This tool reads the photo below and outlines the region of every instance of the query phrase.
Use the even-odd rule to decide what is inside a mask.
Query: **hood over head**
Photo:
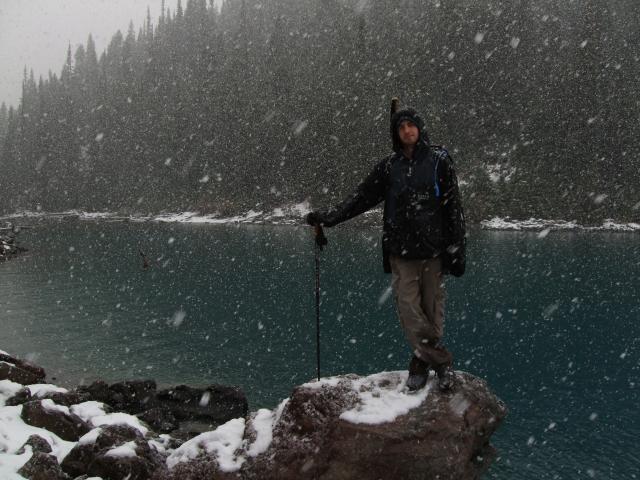
[[[404,121],[409,121],[416,125],[420,133],[420,138],[419,143],[422,142],[429,146],[428,136],[424,126],[424,122],[416,110],[408,108],[397,111],[391,118],[391,135],[394,152],[400,152],[402,148],[398,132],[400,124]]]

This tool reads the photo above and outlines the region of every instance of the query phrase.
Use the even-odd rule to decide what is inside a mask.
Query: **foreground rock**
[[[154,381],[131,381],[110,385],[100,382],[70,391],[53,385],[37,384],[24,387],[8,380],[0,380],[0,452],[12,467],[6,471],[0,461],[0,478],[12,478],[16,472],[29,479],[74,479],[98,476],[106,480],[198,480],[202,479],[285,480],[417,479],[468,480],[480,478],[496,455],[489,439],[506,415],[506,407],[490,390],[485,382],[464,372],[456,372],[456,385],[450,392],[440,393],[433,377],[424,390],[410,394],[405,390],[407,372],[384,372],[366,377],[351,375],[330,378],[296,387],[290,397],[274,410],[261,409],[247,416],[246,400],[238,389],[216,386],[199,389],[184,386],[158,391]],[[207,430],[193,437],[199,428]],[[170,429],[171,435],[159,434]]]
[[[440,393],[431,380],[426,389],[416,394],[405,393],[406,372],[390,372],[362,378],[355,376],[339,377],[297,387],[288,401],[277,411],[271,413],[271,440],[268,447],[264,447],[265,419],[255,415],[248,422],[240,440],[233,438],[239,432],[219,432],[220,436],[192,440],[173,452],[167,462],[172,469],[166,479],[232,478],[273,480],[304,479],[346,480],[365,479],[477,479],[488,467],[496,453],[488,440],[506,415],[506,407],[488,388],[485,382],[463,372],[457,372],[457,386],[449,393]],[[223,445],[238,446],[234,451]]]

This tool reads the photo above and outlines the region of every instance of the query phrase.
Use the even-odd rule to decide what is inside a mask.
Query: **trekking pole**
[[[316,311],[316,340],[317,362],[317,379],[320,380],[320,253],[324,247],[328,242],[325,236],[321,225],[314,225],[315,246],[315,263]]]

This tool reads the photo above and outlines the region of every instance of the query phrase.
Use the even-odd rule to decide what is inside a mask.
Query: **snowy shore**
[[[406,391],[407,371],[384,372],[362,377],[353,374],[321,379],[294,388],[291,395],[273,410],[261,409],[252,413],[236,414],[209,431],[187,435],[162,434],[145,420],[153,419],[163,407],[159,404],[144,414],[128,413],[115,406],[136,403],[148,407],[154,403],[154,395],[147,396],[150,381],[91,386],[69,390],[44,382],[46,375],[43,369],[0,350],[0,478],[4,480],[23,480],[27,478],[45,478],[53,480],[80,478],[123,480],[132,478],[162,480],[226,478],[229,473],[242,480],[312,479],[327,471],[341,472],[338,478],[353,479],[367,478],[374,458],[381,478],[419,479],[428,471],[444,479],[451,471],[466,472],[460,480],[476,478],[488,467],[495,453],[489,439],[507,413],[506,407],[489,389],[485,382],[464,372],[456,372],[456,390],[445,394],[434,387],[435,378],[417,394]],[[214,394],[207,391],[199,394],[195,401],[203,409],[214,400]],[[398,449],[409,452],[413,463],[409,464],[396,454]],[[182,399],[181,408],[188,413],[190,404]],[[108,403],[99,400],[100,394],[107,392]],[[339,453],[333,450],[339,444]]]
[[[115,221],[177,223],[200,224],[256,224],[279,225],[297,225],[302,223],[305,215],[311,211],[311,207],[307,201],[302,203],[285,206],[268,211],[257,210],[251,210],[235,216],[226,217],[217,213],[205,214],[198,212],[164,213],[153,215],[126,215],[110,212],[88,212],[73,210],[61,212],[24,211],[0,217],[0,221],[10,221],[34,219],[59,218],[75,218],[86,221]],[[494,217],[480,222],[480,228],[487,230],[506,231],[576,231],[599,232],[640,232],[640,223],[627,223],[619,222],[613,219],[605,219],[601,225],[591,226],[581,225],[576,221],[540,219],[533,218],[522,220],[512,219],[508,217]],[[365,220],[372,220],[382,215],[381,209],[375,209],[363,214]]]

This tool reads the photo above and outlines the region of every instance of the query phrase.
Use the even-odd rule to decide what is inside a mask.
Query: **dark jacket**
[[[390,273],[389,255],[395,255],[409,259],[442,258],[444,272],[459,276],[464,273],[465,261],[465,222],[453,162],[445,148],[429,145],[424,134],[417,145],[412,159],[406,158],[399,149],[378,163],[352,195],[330,210],[319,212],[323,224],[329,227],[345,221],[373,208],[384,200],[384,222],[382,242],[385,272]]]

